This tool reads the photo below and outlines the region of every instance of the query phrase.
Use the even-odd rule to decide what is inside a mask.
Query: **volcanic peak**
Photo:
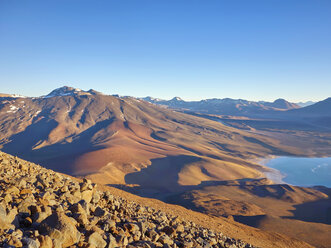
[[[87,91],[81,90],[81,89],[68,86],[65,86],[58,88],[50,92],[48,95],[42,97],[45,98],[55,97],[64,96],[83,95],[94,95],[103,94],[99,92],[92,89],[91,89]]]

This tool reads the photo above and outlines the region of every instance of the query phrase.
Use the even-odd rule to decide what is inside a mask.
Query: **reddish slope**
[[[103,95],[94,91],[79,91],[69,87],[65,87],[56,90],[42,98],[0,99],[0,143],[4,151],[21,156],[50,168],[60,171],[73,174],[85,174],[96,173],[103,168],[104,175],[115,175],[105,179],[115,183],[125,183],[125,180],[136,181],[131,179],[125,179],[125,175],[135,173],[149,165],[156,159],[162,159],[152,168],[162,166],[167,163],[166,157],[170,156],[174,157],[173,164],[183,165],[183,159],[175,159],[180,155],[191,156],[195,159],[184,160],[184,165],[177,173],[178,185],[195,185],[205,180],[221,180],[260,176],[262,167],[245,161],[244,159],[271,154],[279,154],[298,153],[295,149],[282,145],[269,138],[228,127],[216,122],[180,113],[132,98],[122,98]],[[143,178],[144,170],[141,174],[134,174],[133,178]]]

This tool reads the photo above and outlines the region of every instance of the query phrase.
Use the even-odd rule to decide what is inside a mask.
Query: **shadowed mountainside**
[[[287,235],[296,236],[295,226],[303,224],[305,232],[299,238],[322,248],[328,237],[325,216],[312,214],[312,208],[324,209],[329,204],[328,195],[315,190],[285,185],[272,185],[271,181],[263,179],[252,180],[263,176],[269,169],[251,161],[270,155],[290,155],[309,156],[330,154],[329,143],[329,136],[319,133],[314,133],[314,138],[304,122],[302,129],[295,121],[290,127],[285,121],[281,129],[274,119],[268,122],[241,117],[223,121],[219,116],[197,116],[180,112],[131,97],[123,97],[104,95],[93,90],[85,91],[68,87],[62,87],[45,96],[36,98],[0,97],[0,148],[6,152],[40,164],[56,171],[81,176],[88,175],[92,180],[102,184],[120,185],[127,190],[141,195],[169,201],[199,211],[218,216],[231,216],[244,223],[268,230],[283,232],[282,226],[287,225]],[[314,239],[307,234],[320,229],[318,237]],[[288,106],[283,100],[275,103],[280,108]],[[255,220],[246,222],[248,217]],[[264,129],[255,125],[264,125]],[[320,222],[313,224],[306,221]],[[238,126],[233,124],[237,120]]]
[[[0,151],[0,247],[7,247],[130,247],[256,247],[288,247],[292,248],[301,247],[307,248],[313,247],[302,241],[272,232],[266,232],[247,226],[226,218],[213,217],[189,210],[179,206],[168,204],[152,199],[142,198],[113,188],[95,184],[86,178],[82,180],[48,170],[40,166],[9,155]]]
[[[320,189],[297,187],[284,184],[271,184],[264,180],[240,180],[210,183],[205,186],[169,196],[165,201],[175,204],[181,205],[193,210],[205,213],[214,216],[233,216],[235,221],[267,231],[272,231],[284,234],[293,237],[298,238],[318,247],[327,247],[331,240],[329,236],[331,229],[331,207],[330,191],[326,188]]]
[[[172,160],[172,164],[181,166],[176,172],[178,176],[178,183],[182,185],[198,184],[205,180],[225,180],[243,178],[259,177],[265,168],[256,164],[250,163],[245,159],[265,156],[269,154],[300,154],[299,150],[281,144],[277,141],[266,136],[242,131],[234,128],[228,127],[216,122],[167,109],[130,97],[123,98],[105,95],[92,90],[84,91],[68,87],[56,89],[44,97],[36,98],[0,98],[0,120],[1,148],[6,152],[17,155],[58,171],[78,175],[96,174],[102,169],[102,180],[108,183],[126,183],[125,175],[138,172],[151,164],[153,159],[159,159],[157,163],[153,168],[167,164],[167,156],[173,156],[178,158]],[[179,159],[181,155],[193,158],[187,160]]]

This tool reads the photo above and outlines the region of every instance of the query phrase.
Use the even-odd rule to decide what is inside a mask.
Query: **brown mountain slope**
[[[330,213],[331,200],[328,192],[324,193],[316,189],[310,188],[297,187],[288,185],[275,185],[265,180],[237,181],[218,182],[210,183],[212,185],[194,189],[180,194],[168,197],[167,201],[172,203],[181,205],[191,209],[215,216],[233,216],[236,221],[268,231],[273,231],[297,238],[316,246],[326,248],[331,243],[331,239],[329,235],[331,231],[331,221],[329,217]]]
[[[87,179],[82,180],[52,171],[0,151],[0,247],[7,247],[59,247],[260,247],[305,248],[313,247],[302,241],[272,232],[267,232],[246,226],[229,219],[209,216],[189,210],[179,206],[164,203],[157,200],[139,197],[111,187],[93,184]],[[168,242],[162,246],[163,240]],[[173,242],[177,245],[167,245]],[[166,241],[163,237],[168,237]]]
[[[309,116],[331,116],[331,108],[330,110],[331,104],[331,97],[330,97],[326,99],[300,109],[290,110],[286,112],[284,113],[286,113],[297,116]]]
[[[304,216],[311,217],[312,212],[305,207],[295,207],[325,200],[318,191],[303,194],[300,190],[286,190],[284,197],[290,196],[297,204],[287,202],[281,197],[262,197],[249,188],[278,192],[283,187],[270,185],[269,181],[260,180],[258,185],[240,185],[252,178],[260,178],[268,169],[251,161],[255,158],[272,154],[277,155],[307,155],[307,149],[295,148],[295,140],[292,140],[293,146],[286,146],[289,142],[253,132],[254,130],[246,131],[223,125],[218,122],[178,112],[128,97],[107,96],[92,90],[83,91],[68,87],[64,87],[56,90],[44,97],[36,98],[0,98],[0,145],[2,150],[41,164],[48,168],[73,175],[88,175],[96,182],[103,184],[121,184],[140,194],[165,200],[169,196],[188,196],[189,207],[209,214],[251,216],[267,215],[263,226],[270,228],[275,221],[275,226],[286,225],[287,221],[292,221],[288,226],[294,230],[298,220],[280,219],[278,215],[271,212],[286,214],[290,218],[289,211],[296,211],[296,215],[308,211]],[[328,238],[327,233],[321,232],[322,240],[307,240],[313,244],[321,244],[323,237]],[[310,229],[313,225],[306,229],[306,235],[317,229]],[[301,199],[311,195],[312,200],[307,202]],[[225,185],[219,182],[230,181]],[[177,202],[186,206],[186,202]],[[305,221],[309,220],[298,218]]]
[[[174,181],[174,185],[196,185],[206,180],[227,180],[231,179],[259,177],[264,169],[260,166],[246,161],[245,159],[274,154],[297,154],[301,151],[280,144],[274,140],[264,136],[238,130],[216,122],[162,108],[149,103],[132,98],[122,98],[98,94],[93,91],[82,91],[67,87],[56,91],[46,97],[38,98],[2,99],[0,105],[0,122],[1,146],[3,150],[41,164],[55,170],[77,175],[83,175],[100,172],[102,168],[102,181],[110,183],[139,183],[144,180],[144,175],[156,176],[163,172],[161,167],[166,167],[171,160],[169,178]]]

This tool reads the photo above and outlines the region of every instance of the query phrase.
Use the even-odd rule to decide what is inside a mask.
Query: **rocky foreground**
[[[253,247],[252,245],[228,237],[224,235],[202,227],[192,222],[183,220],[176,216],[172,216],[163,212],[128,201],[120,197],[116,197],[107,191],[103,192],[96,189],[96,185],[85,179],[81,182],[80,181],[17,158],[4,153],[0,152],[0,247],[29,247],[33,248],[60,247],[94,247],[98,248],[111,247],[229,247]]]

